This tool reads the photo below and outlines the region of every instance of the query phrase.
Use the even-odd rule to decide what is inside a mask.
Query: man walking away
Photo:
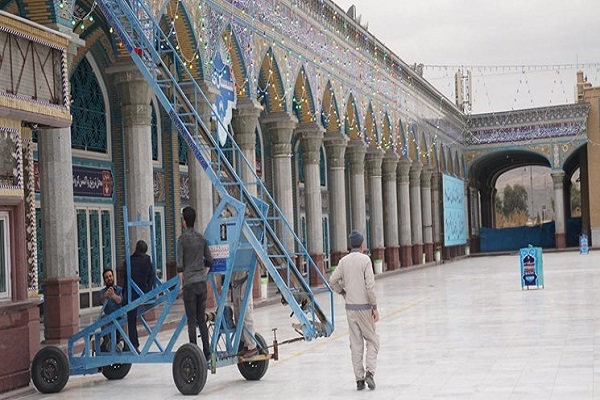
[[[185,207],[182,212],[184,231],[177,241],[177,270],[183,290],[184,307],[187,318],[189,342],[197,345],[197,336],[196,325],[199,327],[205,358],[210,361],[210,346],[207,327],[205,319],[205,314],[207,295],[207,273],[214,262],[204,236],[195,230],[196,213],[193,207]]]
[[[366,384],[373,391],[376,387],[374,377],[379,347],[379,341],[374,324],[379,320],[375,291],[375,281],[370,258],[364,252],[365,248],[363,235],[358,230],[353,230],[349,237],[351,252],[340,260],[337,267],[330,277],[329,281],[333,290],[344,297],[348,324],[352,362],[357,384],[357,390],[363,390]],[[364,357],[365,343],[366,345],[366,357]],[[366,367],[362,362],[366,358]]]

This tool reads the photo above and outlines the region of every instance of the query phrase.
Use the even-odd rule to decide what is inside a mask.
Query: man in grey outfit
[[[182,210],[184,231],[177,241],[177,270],[183,290],[184,307],[187,318],[189,343],[197,344],[197,335],[196,326],[199,327],[205,358],[210,361],[210,345],[205,316],[207,293],[207,273],[214,262],[204,236],[195,230],[196,212],[192,207],[187,207]]]
[[[375,324],[379,319],[376,299],[374,274],[369,256],[363,253],[365,248],[363,235],[358,230],[353,230],[349,237],[351,252],[340,260],[337,267],[330,277],[329,281],[333,290],[345,298],[347,319],[349,327],[349,333],[352,362],[357,384],[357,390],[363,390],[366,383],[371,390],[377,388],[374,379],[379,348],[379,341],[375,328]],[[365,342],[366,344],[366,366],[363,365]]]

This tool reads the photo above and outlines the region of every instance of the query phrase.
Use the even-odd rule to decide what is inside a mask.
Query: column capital
[[[431,167],[429,166],[424,166],[421,172],[420,181],[421,179],[421,187],[431,187],[433,171]]]
[[[367,171],[369,176],[374,177],[381,177],[382,173],[382,168],[383,152],[372,147],[369,147],[366,153],[365,158],[365,162]]]
[[[350,165],[351,173],[364,173],[364,164],[366,152],[367,148],[365,143],[360,139],[354,139],[350,140],[346,151]]]
[[[129,104],[122,106],[122,120],[124,126],[132,126],[151,125],[152,107],[148,104]]]
[[[384,180],[389,181],[395,181],[397,174],[397,169],[399,158],[395,153],[386,153],[383,159],[382,166],[382,172]]]
[[[326,151],[326,155],[328,163],[329,168],[343,169],[345,165],[345,157],[346,149],[348,142],[348,138],[344,135],[340,133],[336,133],[334,134],[325,134],[323,141]]]
[[[420,161],[414,161],[411,166],[410,169],[409,175],[410,179],[410,185],[413,186],[419,186],[420,184],[420,178],[423,167],[423,166]]]
[[[242,118],[247,117],[252,117],[257,119],[260,115],[264,108],[256,99],[247,97],[241,97],[237,99],[236,106],[233,110],[233,116]]]
[[[151,100],[152,91],[146,79],[139,70],[135,64],[127,62],[129,63],[122,63],[107,69],[107,73],[112,76],[113,81],[117,85],[122,105],[133,105],[138,104],[149,105]]]
[[[404,156],[399,159],[398,163],[397,172],[397,181],[400,183],[408,183],[409,181],[409,174],[412,162],[407,156]]]
[[[442,178],[442,173],[438,170],[432,170],[432,175],[431,179],[432,183],[432,189],[434,190],[438,190],[439,188],[439,184]]]
[[[298,123],[298,121],[296,117],[286,112],[268,113],[266,116],[262,118],[262,122],[266,125],[267,131],[272,143],[272,152],[273,156],[287,156],[291,155],[291,141],[294,130]]]
[[[259,116],[263,109],[259,102],[251,98],[244,97],[238,99],[236,109],[234,109],[231,123],[233,128],[235,142],[236,141],[241,149],[253,149],[256,145],[256,138],[255,134]]]
[[[551,172],[551,176],[553,181],[554,189],[562,189],[564,184],[565,172],[562,170],[552,170]]]
[[[323,134],[325,130],[317,123],[301,124],[295,131],[298,136],[303,153],[303,160],[305,164],[319,164],[321,146],[323,142]]]

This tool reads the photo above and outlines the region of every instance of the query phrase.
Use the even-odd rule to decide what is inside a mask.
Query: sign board
[[[466,220],[464,198],[464,181],[447,175],[443,175],[443,204],[444,226],[444,244],[446,247],[466,244],[467,240]]]

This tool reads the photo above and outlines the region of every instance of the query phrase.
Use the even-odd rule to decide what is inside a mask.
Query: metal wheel
[[[207,368],[207,362],[202,352],[198,346],[194,344],[187,343],[180,347],[177,351],[174,358],[172,368],[174,381],[179,391],[184,395],[197,395],[203,388],[206,382],[208,373]]]
[[[238,364],[238,368],[241,374],[246,380],[255,381],[260,380],[265,374],[268,368],[269,360],[265,360],[243,362]],[[266,342],[264,338],[260,334],[256,333],[255,337],[258,343],[259,351],[260,354],[268,354],[268,350]],[[240,344],[240,350],[244,347]]]
[[[33,360],[31,370],[31,374],[34,385],[41,393],[56,393],[62,390],[68,381],[69,375],[69,362],[64,352],[58,348],[53,346],[49,346],[41,349],[36,355]]]
[[[102,374],[109,380],[120,380],[127,376],[131,368],[132,364],[127,363],[125,364],[120,363],[116,363],[106,366],[102,367]]]

